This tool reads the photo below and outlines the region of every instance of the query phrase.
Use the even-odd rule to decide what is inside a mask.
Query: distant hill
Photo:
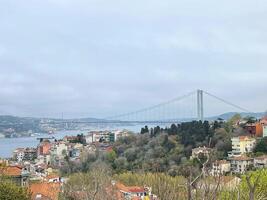
[[[263,117],[266,113],[264,112],[259,112],[255,113],[249,112],[240,112],[242,113],[234,112],[227,112],[229,113],[225,113],[220,115],[207,118],[209,120],[215,120],[219,118],[226,120],[228,120],[234,116],[234,115],[239,114],[243,117],[245,117],[249,116],[254,117],[258,119]]]
[[[65,129],[74,130],[78,130],[87,126],[91,123],[106,122],[119,124],[120,121],[116,120],[107,120],[95,118],[83,118],[65,119],[45,118],[23,117],[14,116],[6,115],[0,115],[0,133],[12,134],[12,130],[18,133],[31,131],[34,132],[49,132],[49,130],[67,130]],[[220,115],[206,118],[204,119],[209,120],[216,120],[219,118],[226,120],[228,120],[238,112],[229,112]],[[264,112],[254,113],[248,113],[242,112],[244,113],[239,113],[242,117],[251,116],[257,118],[262,118],[265,114]],[[192,119],[181,119],[181,121],[192,121],[197,119],[190,118]]]

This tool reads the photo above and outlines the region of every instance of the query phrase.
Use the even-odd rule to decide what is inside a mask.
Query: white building
[[[206,156],[211,152],[211,148],[208,148],[204,146],[205,147],[200,147],[192,149],[192,154],[190,158],[191,159],[197,158],[199,154],[204,154],[202,155]]]
[[[88,144],[95,142],[114,142],[118,140],[119,138],[128,136],[129,134],[129,132],[125,130],[120,131],[118,130],[116,131],[94,131],[87,133],[89,134],[85,136],[86,142]]]
[[[254,147],[255,147],[256,143],[256,139],[248,136],[241,136],[237,137],[234,137],[231,139],[232,143],[232,151],[228,153],[228,156],[231,157],[238,157],[244,154],[252,152]]]
[[[91,144],[89,143],[96,142],[104,141],[109,142],[110,140],[110,132],[108,131],[91,131],[93,132],[89,132],[89,134],[85,137],[86,139],[86,143]]]
[[[17,148],[17,149],[13,151],[13,157],[16,161],[21,162],[23,161],[25,155],[24,150],[24,148]]]
[[[266,124],[261,125],[263,126],[263,137],[267,137],[267,124]]]
[[[54,156],[57,156],[59,158],[64,158],[64,155],[65,157],[68,153],[68,149],[67,145],[63,142],[58,142],[54,144],[51,150],[51,154]]]
[[[254,161],[253,163],[253,158],[250,158],[246,156],[241,156],[237,157],[234,157],[230,158],[231,167],[231,171],[234,173],[238,173],[242,174],[246,172],[252,165],[253,167]]]
[[[117,130],[119,131],[114,131],[114,140],[116,141],[120,138],[129,136],[129,132],[126,130],[121,130],[123,131]]]
[[[264,156],[261,156],[254,158],[254,167],[257,168],[266,168],[267,166],[267,155],[262,155]]]
[[[214,176],[221,175],[225,175],[226,173],[231,171],[231,165],[229,161],[223,160],[219,160],[215,161],[212,165],[212,167],[211,174]]]

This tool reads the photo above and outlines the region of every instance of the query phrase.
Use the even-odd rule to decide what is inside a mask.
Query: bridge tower
[[[197,114],[198,120],[204,121],[204,114],[203,99],[203,90],[197,90]]]

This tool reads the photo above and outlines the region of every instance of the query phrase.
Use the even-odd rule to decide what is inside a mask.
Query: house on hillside
[[[256,139],[252,137],[248,136],[241,136],[237,137],[233,137],[231,140],[232,142],[232,151],[228,152],[228,157],[238,157],[244,154],[252,152],[256,144]]]
[[[151,188],[149,187],[130,186],[125,186],[124,184],[120,183],[114,181],[113,184],[118,192],[117,199],[120,200],[141,200],[145,199],[154,200],[158,200],[157,196],[152,194]]]
[[[267,137],[267,116],[265,117],[263,117],[260,121],[261,124],[263,128],[263,137]]]
[[[41,182],[43,183],[36,183],[30,184],[29,189],[31,193],[32,199],[33,200],[58,200],[58,198],[60,191],[60,187],[61,187],[60,183],[56,183],[52,182],[51,183],[45,182]]]
[[[252,158],[245,156],[241,156],[237,157],[233,157],[229,159],[231,164],[231,172],[235,173],[239,173],[241,174],[245,173],[248,169],[252,167],[254,163]]]
[[[44,140],[46,141],[43,141],[38,145],[37,150],[37,156],[41,156],[40,155],[42,156],[51,154],[50,153],[50,150],[52,145],[49,140]]]
[[[215,161],[212,165],[211,174],[214,176],[224,175],[229,172],[231,171],[231,165],[229,161],[223,160],[219,160]]]
[[[261,155],[263,156],[255,157],[254,160],[254,167],[257,168],[266,168],[267,166],[267,155]]]
[[[200,147],[192,149],[192,154],[190,158],[191,159],[198,158],[199,154],[204,154],[202,155],[207,156],[209,153],[210,155],[210,153],[212,149],[204,146],[205,147]]]
[[[250,123],[245,125],[245,127],[244,127],[247,132],[252,136],[257,137],[262,137],[263,133],[263,128],[261,123],[260,122],[256,122],[254,123]]]
[[[0,168],[0,176],[2,176],[7,179],[9,179],[15,183],[16,184],[20,186],[27,186],[29,182],[29,174],[28,170],[20,166],[7,166]]]

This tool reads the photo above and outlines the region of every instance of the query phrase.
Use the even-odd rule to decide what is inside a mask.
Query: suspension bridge
[[[250,112],[249,110],[217,96],[210,93],[206,91],[198,89],[198,90],[189,93],[162,103],[149,107],[135,111],[121,114],[112,116],[105,118],[105,120],[114,121],[118,120],[119,121],[127,122],[144,123],[164,123],[177,122],[193,120],[200,120],[202,121],[206,119],[205,112],[205,106],[209,107],[209,103],[205,104],[204,101],[204,96],[212,99],[216,101],[215,106],[220,106],[219,102],[220,103],[226,105],[231,108],[227,112],[235,111],[236,112]],[[226,111],[222,111],[222,112],[226,112]],[[223,114],[219,113],[217,114]]]
[[[214,116],[227,112],[250,112],[249,110],[231,102],[210,93],[206,91],[198,89],[198,90],[190,92],[186,94],[162,103],[141,109],[112,116],[107,117],[94,121],[85,121],[81,120],[77,121],[68,120],[59,122],[60,123],[93,123],[91,124],[99,123],[97,124],[106,123],[130,123],[149,124],[172,123],[179,123],[185,121],[200,120],[202,121],[208,118],[205,114],[206,109],[213,110],[217,110],[221,108],[221,111],[214,112]],[[228,108],[224,109],[226,105]]]

